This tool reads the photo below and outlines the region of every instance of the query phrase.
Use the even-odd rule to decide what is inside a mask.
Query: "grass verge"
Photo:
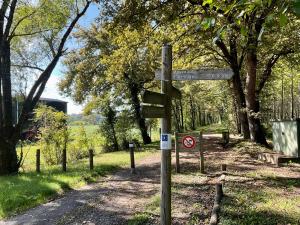
[[[238,183],[226,183],[225,190],[226,196],[222,199],[221,222],[222,225],[277,225],[279,224],[300,225],[300,196],[296,194],[299,191],[300,181],[293,178],[279,178],[275,176],[271,176],[268,171],[260,171],[255,173],[252,172],[248,173],[248,177],[252,177],[262,183],[260,185],[254,182],[244,183],[246,184]]]
[[[108,153],[95,156],[94,161],[95,168],[92,172],[88,170],[88,161],[87,159],[79,161],[75,164],[68,165],[67,171],[66,173],[62,172],[60,166],[56,166],[43,168],[42,173],[38,174],[29,169],[29,172],[23,173],[13,176],[4,176],[0,177],[0,218],[4,218],[38,205],[45,202],[51,198],[63,193],[64,191],[80,187],[88,183],[93,182],[100,176],[104,176],[129,165],[129,153],[124,151]],[[153,154],[153,151],[146,151],[144,152],[136,152],[135,157],[137,160],[147,156]]]

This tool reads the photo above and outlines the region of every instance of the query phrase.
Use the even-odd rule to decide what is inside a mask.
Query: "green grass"
[[[41,175],[34,172],[34,166],[32,156],[34,156],[36,146],[33,146],[28,155],[28,159],[30,163],[25,164],[26,172],[22,172],[18,175],[14,176],[6,176],[0,177],[0,218],[4,218],[47,201],[50,198],[62,193],[67,190],[80,187],[87,183],[96,181],[97,177],[106,175],[129,165],[129,153],[124,151],[100,154],[95,156],[94,161],[95,168],[93,172],[88,170],[88,161],[87,159],[79,161],[76,164],[68,165],[66,173],[62,172],[60,166],[43,167]],[[146,151],[144,152],[136,152],[135,156],[137,160],[154,153],[151,151]]]
[[[142,225],[149,224],[149,223],[151,219],[151,215],[147,213],[137,213],[133,218],[128,221],[128,225]]]
[[[159,212],[160,202],[160,195],[158,194],[156,195],[154,195],[150,200],[150,201],[146,206],[146,210],[150,212]]]
[[[87,136],[93,135],[93,134],[97,133],[98,129],[99,129],[99,125],[84,125],[84,126]],[[81,126],[79,125],[73,125],[69,126],[69,127],[71,134],[72,135],[77,133],[75,132],[78,132]]]
[[[280,185],[278,182],[276,185],[272,179],[270,185],[265,185],[261,187],[252,187],[248,185],[235,184],[227,185],[225,191],[226,195],[222,202],[221,219],[221,224],[226,225],[270,225],[285,224],[296,225],[300,224],[300,210],[299,206],[300,202],[300,196],[295,196],[295,194],[288,195],[290,190],[292,194],[295,183],[284,181],[284,183]],[[290,185],[289,190],[283,190],[281,185],[285,186],[283,185],[288,184]],[[296,183],[297,186],[300,183]]]

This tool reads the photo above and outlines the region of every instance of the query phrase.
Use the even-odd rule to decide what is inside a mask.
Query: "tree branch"
[[[15,32],[19,25],[26,19],[30,17],[36,13],[38,11],[36,10],[31,13],[21,18],[16,24],[13,28],[11,32],[10,31],[9,40],[11,40],[14,35]]]
[[[262,77],[259,84],[258,83],[258,87],[256,91],[257,96],[258,96],[265,85],[265,84],[271,75],[273,66],[274,66],[281,56],[285,56],[291,53],[294,53],[294,51],[293,49],[285,48],[284,49],[279,52],[280,53],[274,54],[272,55],[268,61],[262,74]]]
[[[12,64],[11,66],[13,67],[26,68],[38,70],[42,72],[46,71],[45,70],[37,66],[28,65],[24,65]]]
[[[9,15],[8,17],[6,26],[4,34],[4,38],[7,39],[9,35],[10,31],[13,21],[16,5],[18,0],[12,0],[11,7],[10,5]]]
[[[47,29],[43,30],[39,30],[34,32],[28,33],[23,33],[10,35],[9,40],[10,40],[14,37],[16,37],[29,36],[33,35],[49,31],[54,30],[52,29]]]
[[[219,37],[215,43],[220,49],[222,52],[224,56],[228,61],[229,62],[231,62],[231,56],[224,42],[223,42]]]

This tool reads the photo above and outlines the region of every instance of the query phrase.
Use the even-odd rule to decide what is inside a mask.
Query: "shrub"
[[[39,140],[42,152],[46,163],[49,165],[60,164],[62,157],[62,152],[64,148],[67,148],[67,143],[69,138],[69,134],[67,124],[67,116],[62,112],[57,112],[54,108],[42,105],[35,110],[35,115],[34,120],[36,123],[40,132],[39,135]]]

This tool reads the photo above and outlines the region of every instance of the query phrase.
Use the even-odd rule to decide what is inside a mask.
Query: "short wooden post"
[[[216,193],[215,197],[214,204],[209,225],[217,225],[219,220],[218,215],[220,211],[220,206],[221,200],[223,196],[223,191],[222,186],[223,188],[222,184],[216,184],[215,189]]]
[[[176,162],[175,169],[176,173],[180,173],[180,167],[179,156],[179,152],[178,137],[178,132],[176,132],[174,133],[175,137],[175,152]]]
[[[62,169],[65,173],[67,169],[66,163],[67,165],[67,161],[66,148],[63,148],[62,157]]]
[[[131,169],[131,173],[134,174],[136,173],[135,169],[135,165],[134,152],[134,143],[130,143],[129,145],[130,153]]]
[[[199,137],[199,147],[200,151],[199,149],[200,153],[200,172],[203,173],[204,173],[204,158],[203,143],[203,134],[201,130]]]
[[[221,183],[217,183],[219,184],[216,184],[215,188],[216,188],[217,197],[217,201],[220,202],[220,201],[223,196],[223,185]]]
[[[89,164],[90,170],[93,170],[94,168],[93,155],[94,157],[93,149],[89,149]]]
[[[40,149],[37,149],[36,152],[36,172],[39,173],[40,173]]]
[[[221,167],[221,171],[224,172],[227,170],[227,165],[226,164],[222,164]]]
[[[229,131],[226,131],[222,132],[223,143],[224,147],[229,143]]]

